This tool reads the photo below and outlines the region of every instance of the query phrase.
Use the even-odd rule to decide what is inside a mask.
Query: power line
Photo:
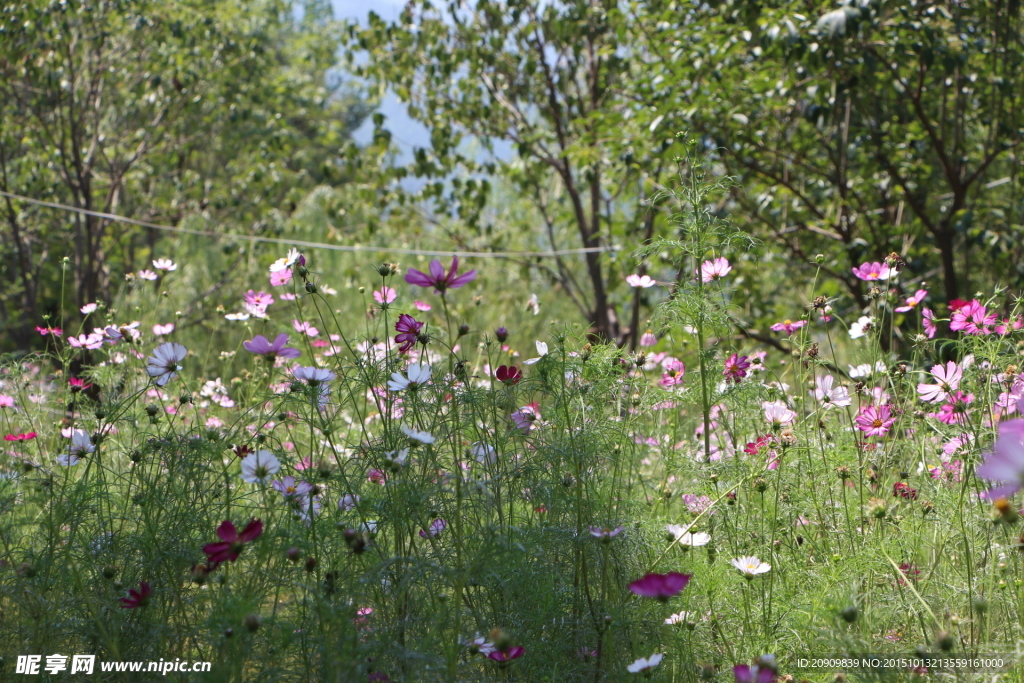
[[[90,210],[63,204],[36,199],[0,190],[0,195],[40,206],[82,214],[157,230],[223,239],[230,239],[345,252],[387,252],[408,255],[472,257],[477,258],[552,258],[562,256],[619,251],[616,247],[601,247],[581,248],[535,252],[519,251],[485,252],[426,250],[356,245],[337,245],[289,239],[213,232],[158,224],[109,213]]]

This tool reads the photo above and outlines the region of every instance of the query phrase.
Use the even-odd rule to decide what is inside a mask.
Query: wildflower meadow
[[[1020,198],[1021,4],[875,0],[680,3],[672,0],[484,0],[453,3],[319,0],[12,0],[0,16],[0,681],[403,683],[1024,682],[1024,205]]]

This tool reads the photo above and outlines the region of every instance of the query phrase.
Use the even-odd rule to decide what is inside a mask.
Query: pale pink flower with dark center
[[[947,403],[941,406],[938,413],[929,413],[928,416],[935,418],[946,424],[956,424],[965,425],[967,422],[967,406],[974,402],[975,398],[973,394],[966,394],[960,390],[947,395]]]
[[[1019,331],[1024,325],[1019,317],[1015,317],[1011,318],[1005,318],[995,326],[995,332],[1000,335],[1004,336],[1014,331]]]
[[[244,296],[245,303],[265,310],[270,305],[274,303],[274,297],[270,294],[262,291],[256,292],[253,289],[248,290]]]
[[[180,363],[188,353],[186,347],[177,343],[167,342],[157,347],[153,352],[153,356],[147,359],[147,372],[157,386],[163,386],[176,377],[177,373],[182,369]]]
[[[917,389],[921,401],[936,403],[944,401],[953,392],[958,389],[963,373],[962,368],[954,361],[949,361],[944,365],[934,365],[929,373],[936,379],[936,383],[919,383]]]
[[[299,350],[295,348],[286,346],[289,338],[287,334],[281,332],[272,343],[267,338],[262,335],[256,335],[252,340],[243,342],[243,347],[247,350],[255,354],[266,356],[271,359],[278,358],[298,358],[301,354]]]
[[[861,409],[855,420],[858,428],[865,433],[866,436],[884,436],[888,433],[897,419],[891,415],[891,409],[889,404],[878,406],[866,406]]]
[[[765,419],[777,429],[782,426],[792,423],[797,418],[797,413],[790,409],[782,401],[766,402],[762,403]]]
[[[816,378],[816,388],[812,393],[815,398],[822,403],[822,407],[827,409],[833,407],[845,407],[851,405],[851,399],[847,389],[842,386],[835,386],[833,376],[828,375]]]
[[[852,269],[853,274],[860,280],[869,281],[888,280],[895,272],[886,265],[879,262],[865,262],[860,266]]]
[[[709,260],[702,263],[701,268],[701,277],[703,283],[709,283],[719,278],[726,276],[731,270],[731,266],[726,258],[720,257],[713,260]]]
[[[141,279],[151,281],[158,279],[158,274],[148,269],[138,271],[137,276]]]
[[[293,320],[292,324],[297,333],[304,334],[310,337],[315,337],[319,335],[319,330],[310,323],[297,320]]]
[[[921,303],[928,293],[927,290],[918,289],[915,294],[907,298],[904,305],[899,307],[895,308],[895,312],[908,312]]]
[[[291,268],[286,268],[283,270],[270,273],[269,280],[271,286],[282,286],[288,283],[292,278],[293,274]]]
[[[596,526],[589,526],[589,532],[593,537],[606,542],[625,531],[625,527],[620,525],[614,528],[608,528]]]
[[[438,259],[432,260],[429,266],[429,274],[415,269],[409,269],[405,276],[405,281],[410,284],[426,288],[433,287],[436,293],[443,293],[449,289],[459,288],[475,279],[477,271],[471,270],[461,275],[457,275],[459,261],[457,256],[453,256],[451,266],[447,274]]]

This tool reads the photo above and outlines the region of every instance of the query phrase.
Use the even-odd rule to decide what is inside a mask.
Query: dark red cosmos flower
[[[630,591],[642,597],[652,597],[663,602],[680,593],[686,587],[692,575],[673,572],[666,574],[660,574],[648,573],[642,578],[629,584]]]
[[[525,652],[525,648],[521,646],[510,647],[507,651],[496,650],[486,655],[491,659],[500,663],[504,663],[521,657]]]
[[[138,590],[132,589],[128,589],[128,597],[119,599],[122,603],[121,608],[126,609],[130,609],[147,606],[151,592],[151,586],[146,582],[141,580]]]
[[[7,441],[24,441],[33,439],[37,437],[37,432],[27,432],[29,433],[11,434],[5,435],[4,439]]]
[[[476,278],[476,271],[472,270],[462,275],[457,275],[458,265],[458,257],[454,255],[450,270],[446,273],[440,262],[436,259],[432,260],[429,266],[429,274],[410,268],[404,277],[407,283],[422,287],[433,287],[437,293],[443,293],[448,289],[453,289],[461,287]]]
[[[234,524],[230,520],[226,520],[217,528],[217,534],[222,541],[205,545],[202,549],[208,556],[209,567],[211,571],[225,561],[235,561],[246,544],[256,539],[261,535],[263,528],[262,520],[252,519],[239,534]]]
[[[495,377],[500,381],[508,385],[516,384],[521,380],[523,376],[520,370],[515,366],[509,366],[501,365],[495,372]]]
[[[400,314],[399,318],[395,325],[395,330],[399,333],[394,340],[401,345],[398,350],[401,353],[407,353],[416,343],[420,332],[424,324],[414,319],[411,315],[405,314]]]
[[[958,299],[954,299],[948,303],[949,312],[952,313],[970,304],[970,302],[964,300]]]
[[[903,482],[896,482],[893,486],[893,495],[896,497],[900,497],[909,500],[916,500],[918,494],[917,490],[911,487],[907,484]]]

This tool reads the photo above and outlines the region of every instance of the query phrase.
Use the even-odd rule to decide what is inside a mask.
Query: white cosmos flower
[[[360,496],[353,494],[346,494],[340,498],[338,502],[338,508],[343,511],[350,511],[356,508],[361,499]]]
[[[706,545],[710,542],[711,538],[709,534],[703,532],[695,533],[691,533],[688,526],[669,524],[666,527],[667,531],[673,536],[675,541],[681,545],[687,547],[700,547]]]
[[[249,313],[230,313],[225,315],[225,319],[232,321],[247,321],[251,317]]]
[[[172,260],[168,259],[157,259],[152,261],[153,267],[158,270],[173,271],[177,269],[177,265]]]
[[[680,613],[673,614],[666,618],[664,623],[667,625],[681,625],[686,623],[690,618],[690,613],[685,611],[678,612]]]
[[[269,266],[269,271],[273,273],[283,271],[289,268],[297,262],[301,256],[300,252],[296,249],[290,249],[286,257],[277,260]]]
[[[182,368],[179,364],[187,354],[187,349],[182,344],[167,342],[157,347],[153,352],[153,356],[147,359],[148,364],[146,370],[150,377],[154,378],[154,383],[160,386],[166,385]]]
[[[647,658],[640,658],[636,660],[631,664],[627,666],[627,671],[634,673],[646,672],[660,664],[664,656],[662,653],[656,653]]]
[[[429,432],[416,430],[416,429],[408,427],[403,424],[401,428],[404,434],[412,440],[418,441],[423,444],[433,444],[436,439]]]
[[[423,364],[413,363],[406,368],[405,375],[398,372],[393,373],[388,383],[389,390],[397,392],[407,389],[414,390],[430,381],[432,371],[431,366],[425,363]]]
[[[241,462],[242,478],[245,482],[265,484],[269,478],[280,470],[281,464],[274,454],[267,450],[262,449],[245,457]]]
[[[540,341],[536,341],[535,344],[537,351],[539,357],[528,359],[523,361],[523,365],[532,365],[543,359],[548,353],[548,345],[544,342]]]
[[[88,433],[80,429],[74,429],[70,434],[71,443],[68,447],[68,451],[58,456],[57,460],[59,464],[67,466],[72,466],[78,463],[82,455],[94,452],[95,448]]]
[[[869,316],[861,316],[857,321],[850,325],[849,334],[851,339],[855,339],[863,337],[874,325],[874,320]]]
[[[771,565],[761,561],[757,556],[745,556],[731,560],[732,565],[749,579],[760,574],[766,573],[771,570]]]
[[[497,456],[496,449],[492,446],[482,441],[472,444],[470,451],[470,455],[477,460],[480,464],[487,465],[492,465],[496,462]]]

